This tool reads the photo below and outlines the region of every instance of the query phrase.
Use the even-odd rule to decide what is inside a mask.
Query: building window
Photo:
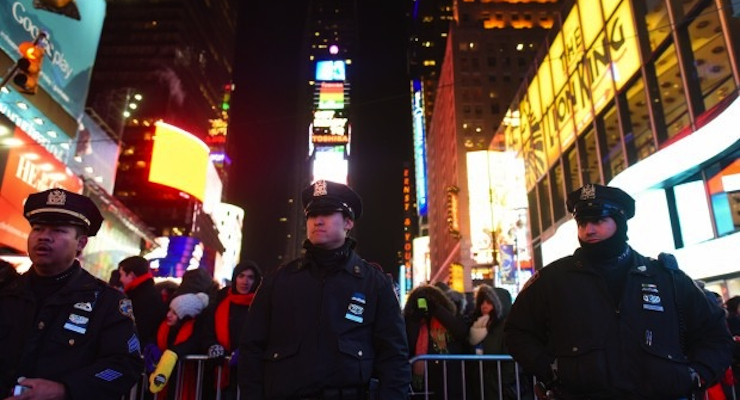
[[[645,21],[649,38],[651,49],[653,51],[667,38],[670,36],[672,23],[670,21],[668,11],[665,5],[665,0],[657,0],[659,1],[647,2],[649,8],[645,16]]]
[[[623,148],[623,142],[621,138],[621,128],[618,119],[617,109],[612,102],[612,106],[608,108],[603,117],[604,141],[606,146],[602,162],[604,166],[605,180],[609,181],[626,168],[626,163]]]
[[[626,94],[629,113],[633,136],[630,140],[634,140],[637,158],[637,161],[645,159],[656,151],[653,134],[645,92],[644,81],[641,74],[636,81],[627,89]]]
[[[588,132],[578,139],[579,154],[581,158],[581,164],[584,169],[586,181],[582,183],[594,183],[601,184],[598,156],[596,139],[593,128],[589,128]]]
[[[673,137],[690,124],[688,112],[688,105],[686,100],[676,53],[675,47],[672,43],[660,56],[655,63],[656,73],[659,87],[660,101],[665,117],[665,121],[656,121],[656,123],[665,123],[667,133],[669,138]]]
[[[696,76],[701,89],[705,110],[710,109],[735,90],[727,49],[727,44],[724,40],[721,25],[715,4],[711,2],[711,6],[701,12],[691,23],[688,28],[691,45],[694,55],[694,62],[692,66],[696,73],[689,72],[689,76]]]

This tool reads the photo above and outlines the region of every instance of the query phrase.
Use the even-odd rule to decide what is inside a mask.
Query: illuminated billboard
[[[348,162],[344,156],[344,146],[334,146],[330,147],[317,147],[313,164],[313,175],[312,182],[320,179],[332,181],[346,184],[348,173]]]
[[[149,176],[149,182],[160,184],[180,190],[193,196],[202,202],[206,200],[206,190],[208,179],[209,148],[202,140],[179,128],[159,121],[156,125]]]
[[[415,176],[416,199],[418,212],[419,216],[424,216],[428,215],[427,206],[426,141],[424,109],[422,96],[423,90],[421,81],[415,79],[412,83],[413,142],[414,154]]]
[[[332,145],[349,143],[349,138],[348,119],[342,116],[345,114],[340,110],[315,110],[311,131],[311,143],[316,144],[328,144]]]
[[[522,117],[519,132],[521,139],[507,139],[507,143],[522,144],[522,155],[527,161],[527,189],[531,188],[559,158],[562,150],[573,144],[578,133],[592,122],[594,115],[600,111],[613,99],[615,92],[621,89],[640,67],[639,48],[632,13],[631,2],[608,0],[579,0],[564,20],[562,29],[549,45],[548,54],[540,63],[536,76],[532,78],[515,111],[519,111]]]
[[[106,10],[106,0],[92,0],[65,2],[57,2],[33,0],[8,0],[0,2],[0,48],[14,60],[19,58],[18,44],[27,41],[33,41],[40,31],[47,32],[46,58],[42,67],[40,84],[50,96],[75,118],[81,117],[86,101],[91,73],[96,56]]]
[[[344,84],[342,83],[321,82],[318,88],[318,109],[326,110],[337,109],[342,109],[345,107]]]
[[[344,81],[346,78],[345,69],[345,65],[344,61],[334,60],[326,60],[324,61],[318,61],[316,64],[315,79],[318,81]]]
[[[30,231],[30,227],[23,215],[23,205],[29,194],[51,188],[60,187],[81,194],[83,186],[82,181],[71,172],[68,168],[42,147],[37,144],[32,138],[6,118],[0,115],[0,142],[5,150],[0,153],[0,171],[2,171],[0,185],[0,214],[2,218],[0,222],[0,243],[22,252],[26,251],[26,236]]]

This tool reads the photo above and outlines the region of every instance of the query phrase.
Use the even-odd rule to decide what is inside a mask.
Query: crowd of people
[[[356,242],[348,235],[363,212],[361,197],[346,185],[318,180],[302,192],[307,234],[304,254],[264,277],[255,262],[244,261],[235,266],[230,284],[222,289],[205,269],[188,270],[179,283],[155,281],[147,259],[137,256],[123,259],[107,284],[87,273],[77,259],[104,219],[89,197],[56,188],[30,195],[23,208],[32,229],[27,241],[32,268],[20,276],[11,265],[0,263],[0,398],[19,400],[119,399],[144,375],[147,397],[177,398],[172,382],[178,364],[184,383],[178,398],[194,398],[197,385],[206,400],[220,391],[222,399],[343,400],[402,400],[416,393],[434,399],[681,399],[707,397],[711,400],[734,399],[740,370],[740,296],[730,298],[723,306],[721,296],[704,289],[681,271],[672,255],[646,258],[627,245],[627,222],[635,213],[635,200],[618,188],[589,184],[569,194],[566,205],[576,221],[580,247],[573,253],[537,271],[514,300],[508,290],[484,284],[477,286],[470,300],[441,282],[414,287],[401,308],[391,279],[375,264],[364,260],[355,251]],[[408,363],[411,358],[435,354],[511,354],[521,369],[512,362],[439,362],[433,359]],[[195,380],[194,364],[181,361],[188,355],[206,355],[204,378]]]

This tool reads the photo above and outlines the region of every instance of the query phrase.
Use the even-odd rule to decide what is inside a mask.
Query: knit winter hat
[[[188,317],[195,317],[208,305],[209,299],[208,294],[201,292],[195,294],[191,293],[183,294],[176,297],[170,302],[170,307],[177,315],[181,319]]]

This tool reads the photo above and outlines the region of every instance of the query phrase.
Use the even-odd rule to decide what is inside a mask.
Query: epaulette
[[[374,267],[381,272],[385,272],[384,271],[380,264],[376,262],[373,262],[365,260],[366,264],[370,265]]]
[[[663,267],[667,269],[676,271],[680,270],[676,259],[674,255],[669,253],[661,252],[658,256],[658,260]]]

